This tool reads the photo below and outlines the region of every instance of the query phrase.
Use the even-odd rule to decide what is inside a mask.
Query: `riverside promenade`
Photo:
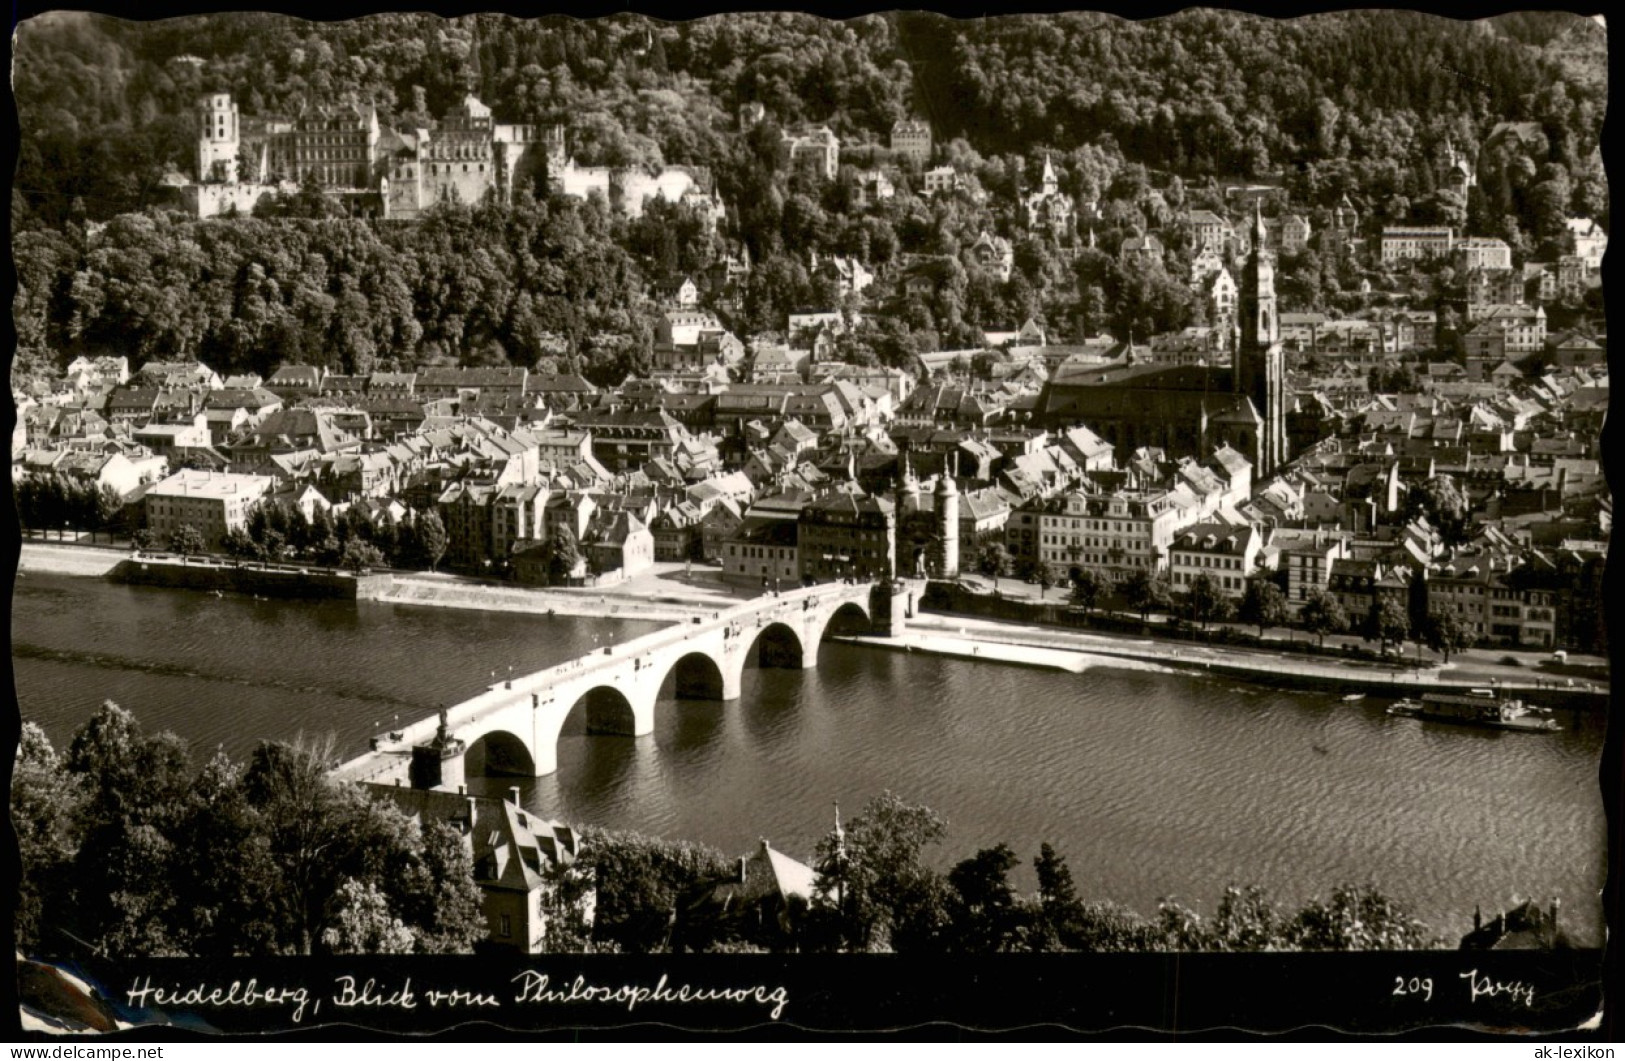
[[[709,615],[717,610],[719,601],[700,597],[667,596],[661,597],[631,595],[619,589],[601,592],[590,589],[548,590],[417,575],[396,575],[386,584],[381,584],[376,592],[363,595],[361,599],[390,604],[579,617],[607,618],[659,622],[686,622],[698,615]]]
[[[389,572],[358,587],[356,599],[389,604],[531,614],[657,622],[686,622],[736,605],[753,594],[721,582],[712,569],[665,563],[638,577],[602,587],[554,589],[521,586],[444,573],[409,571]],[[118,545],[69,540],[61,542],[22,542],[17,570],[24,576],[32,573],[94,578],[106,578],[133,555],[127,543]],[[229,567],[231,563],[217,556],[193,558],[197,569]]]
[[[1076,652],[1155,664],[1167,668],[1229,676],[1267,684],[1397,696],[1488,687],[1538,700],[1553,700],[1576,706],[1602,703],[1608,698],[1608,684],[1531,675],[1519,669],[1476,663],[1469,668],[1453,663],[1418,671],[1397,662],[1391,666],[1236,647],[1087,633],[960,616],[918,613],[906,621],[906,633],[950,634],[988,644],[1017,645]]]
[[[860,636],[840,637],[835,640],[860,646],[970,660],[1009,664],[1074,673],[1081,673],[1092,665],[1119,665],[1126,661],[1073,651],[955,636],[906,632],[895,638]]]
[[[104,577],[131,555],[127,546],[120,547],[66,543],[24,542],[21,546],[18,565],[19,572],[25,575],[30,572],[85,577]]]

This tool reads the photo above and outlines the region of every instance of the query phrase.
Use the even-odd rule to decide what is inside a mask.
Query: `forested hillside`
[[[812,256],[852,255],[880,269],[901,253],[956,256],[986,229],[1015,242],[1014,274],[1005,282],[974,271],[945,277],[940,296],[870,334],[848,356],[889,360],[1039,314],[1064,333],[1093,330],[1138,314],[1113,294],[1147,286],[1087,259],[1063,260],[1021,229],[1017,204],[1049,156],[1066,193],[1100,206],[1102,250],[1195,204],[1224,201],[1218,184],[1253,180],[1281,186],[1298,210],[1327,208],[1348,194],[1371,223],[1446,223],[1507,240],[1519,256],[1556,247],[1569,215],[1609,220],[1598,145],[1606,96],[1605,30],[1585,18],[1542,12],[1467,24],[1420,14],[1352,12],[1273,22],[1228,12],[1195,11],[1143,23],[1087,13],[958,21],[927,14],[872,15],[840,23],[798,13],[740,14],[669,24],[629,15],[597,20],[393,15],[317,24],[259,13],[142,23],[58,12],[20,27],[13,76],[23,138],[12,202],[22,358],[40,362],[114,344],[137,356],[200,356],[231,369],[300,358],[360,372],[381,361],[512,359],[524,363],[560,351],[606,380],[632,366],[649,333],[634,297],[653,281],[706,268],[731,246],[749,251],[757,271],[727,324],[751,332],[781,327],[784,313],[833,303]],[[574,202],[515,203],[510,217],[463,208],[439,222],[386,231],[326,215],[320,200],[284,202],[269,218],[237,224],[128,218],[95,232],[95,224],[164,204],[164,179],[195,169],[194,103],[205,91],[230,91],[246,116],[294,115],[309,103],[370,102],[386,126],[423,127],[472,90],[504,121],[567,125],[570,151],[581,164],[706,166],[729,212],[717,240],[678,210],[633,224]],[[913,114],[930,120],[943,156],[986,197],[899,198],[858,211],[849,177],[812,187],[780,166],[778,132],[805,121],[827,123],[840,139],[843,163],[893,161],[885,145],[893,121]],[[1434,184],[1439,147],[1446,139],[1478,156],[1479,183],[1465,199]],[[1146,290],[1162,328],[1191,317],[1176,292]],[[1301,270],[1308,305],[1335,295],[1337,282],[1314,261]],[[767,120],[742,131],[740,105],[762,103]]]

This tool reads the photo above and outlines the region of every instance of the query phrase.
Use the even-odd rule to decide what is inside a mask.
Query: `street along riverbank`
[[[1021,645],[1140,661],[1172,669],[1230,676],[1260,684],[1301,690],[1359,692],[1400,697],[1430,691],[1448,692],[1492,687],[1546,705],[1569,707],[1601,707],[1608,701],[1607,684],[1528,676],[1513,668],[1459,668],[1454,663],[1423,670],[1366,665],[1229,646],[1211,647],[1193,643],[1079,632],[954,615],[918,614],[907,621],[910,631],[957,634],[961,638],[992,644]]]
[[[568,617],[625,619],[648,622],[683,622],[697,614],[714,612],[736,601],[698,586],[668,588],[639,581],[623,583],[610,589],[553,589],[497,584],[450,574],[415,572],[377,572],[358,577],[345,571],[310,565],[237,565],[217,557],[196,557],[184,562],[173,556],[136,557],[126,549],[85,544],[23,542],[18,572],[96,578],[181,589],[283,597],[342,598],[400,605]]]

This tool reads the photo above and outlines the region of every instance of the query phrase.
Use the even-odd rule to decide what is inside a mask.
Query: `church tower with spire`
[[[1051,157],[1046,153],[1041,179],[1042,194],[1047,197],[1058,193],[1059,182],[1053,167]]]
[[[1252,246],[1244,267],[1238,294],[1238,317],[1240,334],[1234,359],[1233,380],[1235,392],[1250,399],[1260,421],[1257,439],[1243,439],[1254,444],[1240,448],[1253,460],[1255,477],[1268,476],[1287,460],[1285,421],[1285,381],[1284,354],[1279,338],[1278,310],[1274,284],[1274,254],[1266,249],[1267,232],[1260,207],[1256,207],[1251,236]]]

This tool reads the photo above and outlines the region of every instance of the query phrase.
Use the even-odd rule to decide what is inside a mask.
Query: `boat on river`
[[[1395,716],[1527,732],[1555,732],[1562,728],[1551,716],[1550,710],[1526,704],[1520,700],[1498,695],[1492,690],[1476,689],[1466,694],[1427,693],[1419,700],[1403,699],[1390,707],[1388,713]]]

